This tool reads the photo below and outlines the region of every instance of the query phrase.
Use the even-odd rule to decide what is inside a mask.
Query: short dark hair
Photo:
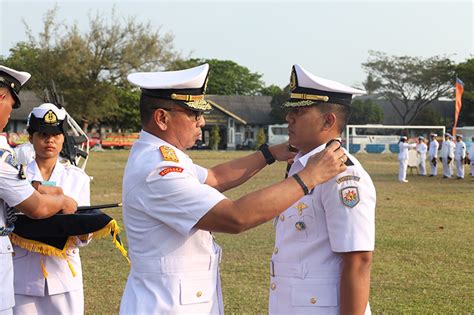
[[[140,110],[140,115],[142,126],[147,125],[152,117],[156,109],[162,107],[162,106],[166,107],[170,107],[176,103],[172,100],[160,99],[146,95],[142,93],[140,99],[140,104],[139,102]]]
[[[332,103],[319,103],[315,106],[320,110],[320,112],[324,114],[329,113],[333,113],[336,115],[337,119],[337,128],[339,133],[342,133],[344,130],[349,121],[351,114],[352,111],[350,106]]]

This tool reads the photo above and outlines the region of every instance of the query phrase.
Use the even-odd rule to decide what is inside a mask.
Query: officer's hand
[[[288,142],[287,142],[276,145],[270,146],[269,149],[276,161],[285,161],[289,162],[289,161],[294,159],[295,155],[296,155],[297,149],[294,148],[294,150],[290,151],[290,147]]]
[[[34,186],[38,192],[42,194],[53,195],[62,195],[63,193],[63,191],[61,187],[46,186],[42,185],[37,185],[36,187]]]
[[[310,157],[304,170],[299,174],[303,179],[303,175],[305,182],[312,187],[325,182],[347,169],[347,165],[343,164],[347,161],[347,157],[341,147],[339,142],[335,141],[328,146],[322,151]],[[309,183],[305,180],[309,181]]]
[[[78,204],[77,203],[73,198],[69,197],[64,195],[64,200],[62,212],[64,214],[72,214],[76,212]]]

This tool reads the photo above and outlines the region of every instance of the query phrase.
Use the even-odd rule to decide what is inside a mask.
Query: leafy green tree
[[[259,128],[257,132],[256,139],[255,147],[257,148],[261,145],[265,143],[266,143],[266,137],[265,132],[263,128]]]
[[[55,81],[59,90],[63,92],[69,113],[83,122],[83,127],[86,131],[88,124],[109,119],[111,114],[120,113],[118,87],[131,89],[126,82],[126,74],[132,71],[147,71],[165,69],[180,56],[173,48],[173,37],[170,33],[162,34],[160,30],[152,28],[150,24],[138,22],[132,18],[123,20],[116,17],[114,11],[108,23],[99,13],[89,19],[89,31],[82,33],[77,25],[68,26],[55,22],[57,8],[47,11],[44,20],[43,30],[36,37],[27,26],[28,41],[19,43],[10,50],[10,55],[2,60],[3,64],[20,69],[24,69],[32,73],[32,78],[28,84],[27,88],[41,91],[50,85],[51,80]]]
[[[364,88],[369,95],[373,94],[380,88],[382,84],[380,81],[380,80],[374,78],[374,76],[370,73],[369,73],[365,81],[362,83]]]
[[[270,114],[276,121],[276,123],[286,123],[286,119],[285,118],[286,114],[286,110],[281,106],[290,98],[290,90],[289,85],[282,90],[278,93],[274,95],[273,96],[271,103],[271,109],[272,107]]]
[[[218,150],[219,144],[221,140],[220,131],[219,126],[215,125],[214,125],[211,130],[210,136],[209,139],[209,146],[211,149],[212,150]]]
[[[424,59],[422,58],[406,56],[390,56],[382,52],[378,52],[370,51],[370,56],[367,62],[363,63],[363,67],[374,80],[380,82],[380,87],[376,90],[388,100],[396,112],[401,118],[404,124],[410,124],[423,109],[433,101],[441,97],[452,96],[452,83],[454,76],[454,63],[448,58],[436,56]]]
[[[417,117],[413,120],[413,124],[416,125],[452,125],[453,121],[452,118],[443,118],[440,113],[432,108],[427,107],[420,111],[420,112]]]
[[[383,123],[384,115],[383,110],[373,101],[369,99],[364,100],[354,100],[351,105],[352,111],[351,116],[349,122],[351,124],[379,124]]]
[[[462,98],[462,106],[460,114],[459,119],[458,125],[462,126],[465,125],[470,126],[474,126],[474,56],[461,63],[457,65],[456,69],[456,73],[457,77],[463,81],[464,85],[464,92]]]
[[[260,92],[261,95],[272,96],[278,95],[282,93],[282,89],[279,87],[275,85],[269,85],[271,86],[264,87]]]
[[[209,79],[206,94],[219,95],[256,95],[264,90],[265,86],[261,79],[262,75],[258,73],[252,72],[247,68],[236,63],[236,62],[229,60],[207,59],[190,59],[188,60],[180,60],[176,61],[169,66],[167,70],[179,70],[197,66],[206,63],[208,63],[210,67]]]

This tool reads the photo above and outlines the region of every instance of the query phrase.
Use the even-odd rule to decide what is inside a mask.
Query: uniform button
[[[274,250],[274,254],[277,254],[278,252],[278,247],[275,247]]]
[[[317,300],[315,297],[313,297],[310,299],[310,303],[312,304],[316,304]]]
[[[7,250],[11,250],[11,246],[9,245],[7,245]]]
[[[12,254],[12,257],[15,257],[16,255],[16,253],[14,251]]]
[[[285,219],[284,215],[282,213],[279,218],[280,218],[281,221],[284,221]]]
[[[271,290],[275,290],[276,288],[276,284],[275,283],[271,283]]]
[[[196,295],[199,299],[201,297],[203,293],[200,291],[199,290],[196,294]]]

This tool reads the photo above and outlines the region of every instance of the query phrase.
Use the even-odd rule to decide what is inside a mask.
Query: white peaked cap
[[[189,89],[202,88],[205,82],[209,69],[208,63],[200,66],[184,70],[157,72],[140,72],[129,74],[127,78],[129,82],[143,89]]]
[[[350,87],[338,82],[316,76],[308,71],[298,64],[294,64],[294,68],[297,74],[298,86],[306,88],[315,89],[325,91],[338,93],[342,93],[354,95],[359,95],[366,94],[366,91]]]

